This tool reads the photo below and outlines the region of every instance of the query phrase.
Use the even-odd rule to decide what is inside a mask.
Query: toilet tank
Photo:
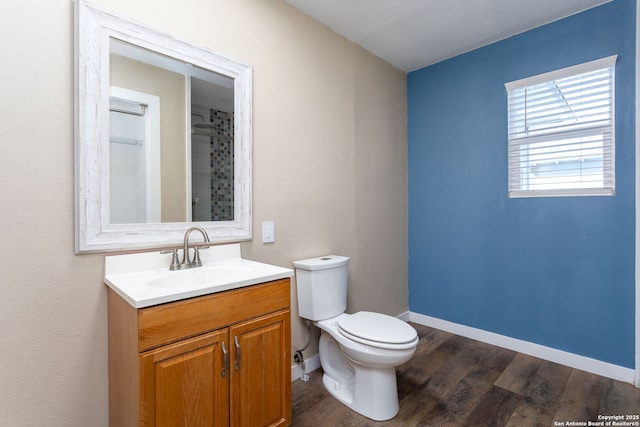
[[[348,271],[349,258],[344,256],[329,255],[306,259],[293,262],[296,274],[299,316],[309,320],[316,321],[330,318],[338,315],[346,311],[347,295]]]

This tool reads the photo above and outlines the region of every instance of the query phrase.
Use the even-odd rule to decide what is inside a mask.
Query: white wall
[[[407,233],[406,86],[404,73],[378,59],[277,0],[138,0],[95,0],[95,4],[254,65],[254,235],[258,236],[262,220],[276,221],[276,244],[263,245],[258,238],[242,245],[245,257],[289,267],[294,259],[330,253],[352,256],[349,310],[369,308],[396,315],[407,310]],[[107,308],[102,255],[74,255],[73,214],[73,2],[68,0],[4,0],[0,17],[0,47],[4,60],[0,72],[0,193],[3,201],[0,207],[2,258],[0,265],[0,426],[95,427],[108,426],[107,369]],[[291,289],[294,303],[292,347],[301,347],[306,337],[303,324],[296,315],[295,291]],[[318,347],[314,344],[308,352],[312,356]]]

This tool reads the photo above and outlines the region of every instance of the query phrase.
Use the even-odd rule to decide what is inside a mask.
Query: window
[[[534,197],[596,195],[613,195],[615,190],[614,82],[616,55],[598,60],[505,84],[508,94],[508,165],[509,197]]]

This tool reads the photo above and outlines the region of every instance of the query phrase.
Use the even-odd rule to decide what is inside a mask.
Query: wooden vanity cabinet
[[[290,332],[290,279],[276,281],[140,309],[135,309],[109,288],[109,373],[110,425],[114,427],[139,426],[285,426],[291,423]]]

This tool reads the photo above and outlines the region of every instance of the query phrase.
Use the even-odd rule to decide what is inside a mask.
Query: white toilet
[[[414,355],[418,341],[417,331],[408,324],[394,317],[382,314],[363,311],[352,314],[345,313],[347,296],[348,257],[332,255],[295,261],[299,316],[314,322],[321,330],[319,349],[320,360],[324,372],[323,383],[328,392],[351,409],[373,420],[381,421],[393,418],[399,410],[395,367],[407,361]]]

